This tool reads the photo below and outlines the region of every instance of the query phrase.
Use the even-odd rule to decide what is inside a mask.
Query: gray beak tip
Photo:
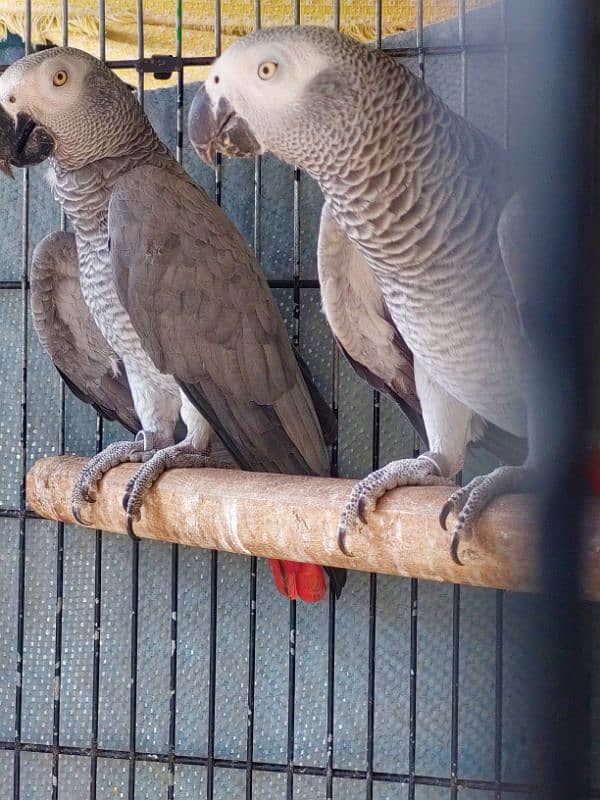
[[[216,153],[211,142],[205,145],[198,144],[191,140],[192,145],[196,153],[203,162],[212,168],[215,166],[215,161]]]

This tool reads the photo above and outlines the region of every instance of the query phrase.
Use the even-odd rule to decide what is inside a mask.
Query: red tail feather
[[[318,602],[325,597],[327,591],[326,576],[321,566],[298,562],[279,560],[270,560],[271,567],[276,587],[281,594],[293,600],[301,599],[306,602]]]

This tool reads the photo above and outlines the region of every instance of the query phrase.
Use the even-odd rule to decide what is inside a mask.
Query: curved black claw
[[[72,510],[72,514],[76,521],[81,525],[85,525],[86,523],[84,522],[79,510],[78,506],[74,503],[72,503],[71,510]]]
[[[451,538],[450,549],[450,555],[454,563],[461,567],[464,566],[458,555],[458,550],[460,539],[459,532],[455,529]]]
[[[446,524],[448,516],[454,509],[454,504],[451,498],[444,503],[444,504],[440,512],[439,517],[439,523],[443,530],[447,531],[448,529]]]
[[[133,526],[134,520],[132,515],[128,513],[126,520],[127,531],[129,538],[133,541],[140,541],[140,538],[134,533]]]
[[[346,541],[347,533],[345,528],[338,530],[338,545],[342,553],[346,556],[350,558],[354,557],[353,553],[348,550],[346,546]]]
[[[357,514],[361,522],[367,526],[368,522],[366,515],[366,511],[367,499],[364,497],[360,497],[357,508]]]
[[[131,494],[137,476],[137,472],[128,482],[125,488],[124,494],[122,500],[122,504],[123,508],[126,512],[128,511],[129,501]]]

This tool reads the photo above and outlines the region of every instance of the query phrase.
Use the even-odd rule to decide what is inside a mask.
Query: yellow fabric
[[[138,53],[137,9],[135,0],[105,0],[106,56],[111,60],[136,58]],[[184,56],[213,56],[215,52],[215,0],[183,0],[182,50]],[[144,55],[175,54],[177,0],[143,0]],[[68,44],[99,55],[98,0],[69,0]],[[376,0],[340,0],[340,28],[364,42],[375,39]],[[32,0],[32,42],[61,44],[63,40],[63,24],[60,0]],[[255,26],[255,0],[221,0],[221,45],[224,50],[236,37],[252,31]],[[387,35],[415,27],[417,0],[382,0],[382,34]],[[23,36],[25,28],[24,0],[0,0],[0,39],[10,32]],[[292,24],[295,20],[295,0],[262,0],[261,5],[261,25]],[[300,0],[300,22],[305,23],[332,25],[334,0]],[[458,0],[424,0],[424,25],[457,15]],[[206,68],[185,69],[185,81],[200,80],[205,76]],[[152,75],[146,74],[146,87],[164,86],[175,81],[156,81]],[[135,71],[123,70],[119,74],[131,84],[138,80]],[[467,8],[488,5],[492,0],[467,0]]]

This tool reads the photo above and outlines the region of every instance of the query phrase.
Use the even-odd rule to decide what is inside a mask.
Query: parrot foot
[[[359,521],[366,523],[366,514],[375,509],[378,500],[387,492],[397,487],[425,485],[451,485],[453,481],[442,476],[434,454],[424,454],[415,459],[404,459],[391,462],[383,468],[373,472],[356,484],[341,515],[338,527],[338,545],[345,555],[352,556],[346,545],[347,533],[357,530]]]
[[[147,493],[163,472],[170,469],[179,468],[232,468],[232,463],[223,461],[211,456],[208,451],[200,452],[191,445],[185,441],[156,451],[152,456],[137,472],[127,484],[122,502],[127,515],[127,530],[130,537],[137,539],[133,529],[134,520],[139,519],[141,508]]]
[[[506,493],[531,491],[535,488],[536,480],[536,472],[532,468],[524,466],[504,466],[498,468],[486,475],[476,477],[465,486],[457,489],[444,505],[440,513],[440,524],[444,530],[448,530],[446,523],[450,512],[457,516],[457,522],[452,531],[450,546],[450,556],[456,564],[463,565],[458,555],[458,549],[462,539],[473,535],[475,524],[485,508],[494,498]]]
[[[87,524],[83,521],[81,510],[82,504],[90,504],[95,502],[99,483],[104,475],[114,467],[126,462],[142,462],[151,448],[151,434],[141,432],[136,437],[135,441],[124,441],[111,444],[91,459],[81,472],[72,492],[72,514],[81,525]]]

